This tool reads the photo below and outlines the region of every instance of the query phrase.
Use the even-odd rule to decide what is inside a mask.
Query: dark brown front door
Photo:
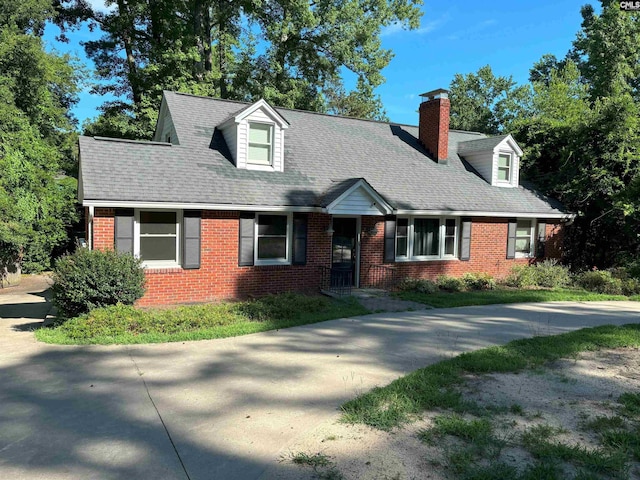
[[[357,234],[357,218],[333,218],[332,256],[332,282],[336,281],[344,284],[355,285],[356,277]]]

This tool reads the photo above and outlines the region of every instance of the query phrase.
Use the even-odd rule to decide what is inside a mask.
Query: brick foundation
[[[330,223],[330,216],[318,213],[308,214],[307,265],[238,267],[239,212],[203,211],[201,227],[201,269],[185,270],[180,268],[147,270],[147,292],[138,304],[143,306],[211,301],[220,299],[239,298],[289,291],[318,292],[321,280],[321,267],[331,265],[331,237],[326,231]],[[434,278],[442,274],[460,276],[465,272],[488,273],[497,278],[506,276],[513,265],[530,263],[529,259],[506,260],[507,232],[507,220],[495,218],[473,218],[471,256],[469,261],[450,260],[444,261],[408,262],[387,264],[395,269],[401,277]],[[361,285],[371,284],[371,265],[383,265],[384,221],[383,217],[362,217],[360,275]],[[114,247],[114,209],[96,208],[93,227],[93,243],[95,249],[109,249]],[[559,258],[561,251],[561,230],[558,224],[547,223],[547,257]],[[376,232],[373,236],[370,232],[374,225]]]

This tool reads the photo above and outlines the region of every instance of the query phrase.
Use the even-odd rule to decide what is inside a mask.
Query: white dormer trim
[[[514,188],[519,186],[519,176],[520,162],[523,152],[513,137],[509,134],[504,137],[499,143],[492,147],[486,146],[482,149],[483,141],[479,140],[463,143],[465,149],[460,153],[471,166],[489,183],[493,186],[507,188]],[[501,180],[499,177],[501,155],[509,155],[509,176],[508,180]]]
[[[263,99],[260,100],[236,113],[216,127],[221,130],[234,161],[236,167],[240,169],[255,170],[270,172],[284,172],[284,132],[289,126],[289,122]],[[271,127],[270,140],[270,164],[251,163],[249,159],[250,147],[250,125],[267,125]]]
[[[323,212],[334,215],[373,215],[377,216],[384,215],[390,215],[393,211],[393,207],[372,187],[364,179],[360,179],[324,208]]]
[[[519,187],[519,176],[520,160],[523,154],[522,150],[518,145],[514,138],[509,133],[499,144],[494,147],[493,153],[491,185],[508,188]],[[510,159],[509,166],[509,176],[508,180],[502,180],[499,178],[500,162],[501,155],[508,155]]]

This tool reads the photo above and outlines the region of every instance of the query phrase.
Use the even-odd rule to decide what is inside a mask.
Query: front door
[[[349,218],[333,217],[332,256],[332,283],[338,283],[342,285],[346,285],[355,286],[357,280],[356,276],[357,258],[358,253],[357,242],[357,230],[358,222],[357,218]]]

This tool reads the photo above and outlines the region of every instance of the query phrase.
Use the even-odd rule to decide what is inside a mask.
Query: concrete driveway
[[[640,303],[624,302],[523,304],[378,314],[229,339],[124,347],[61,347],[36,343],[29,329],[38,324],[49,309],[45,292],[15,293],[0,290],[0,479],[244,479],[269,478],[279,471],[278,457],[297,438],[335,415],[340,404],[360,392],[384,384],[409,371],[458,353],[537,334],[553,334],[587,326],[640,322]]]

